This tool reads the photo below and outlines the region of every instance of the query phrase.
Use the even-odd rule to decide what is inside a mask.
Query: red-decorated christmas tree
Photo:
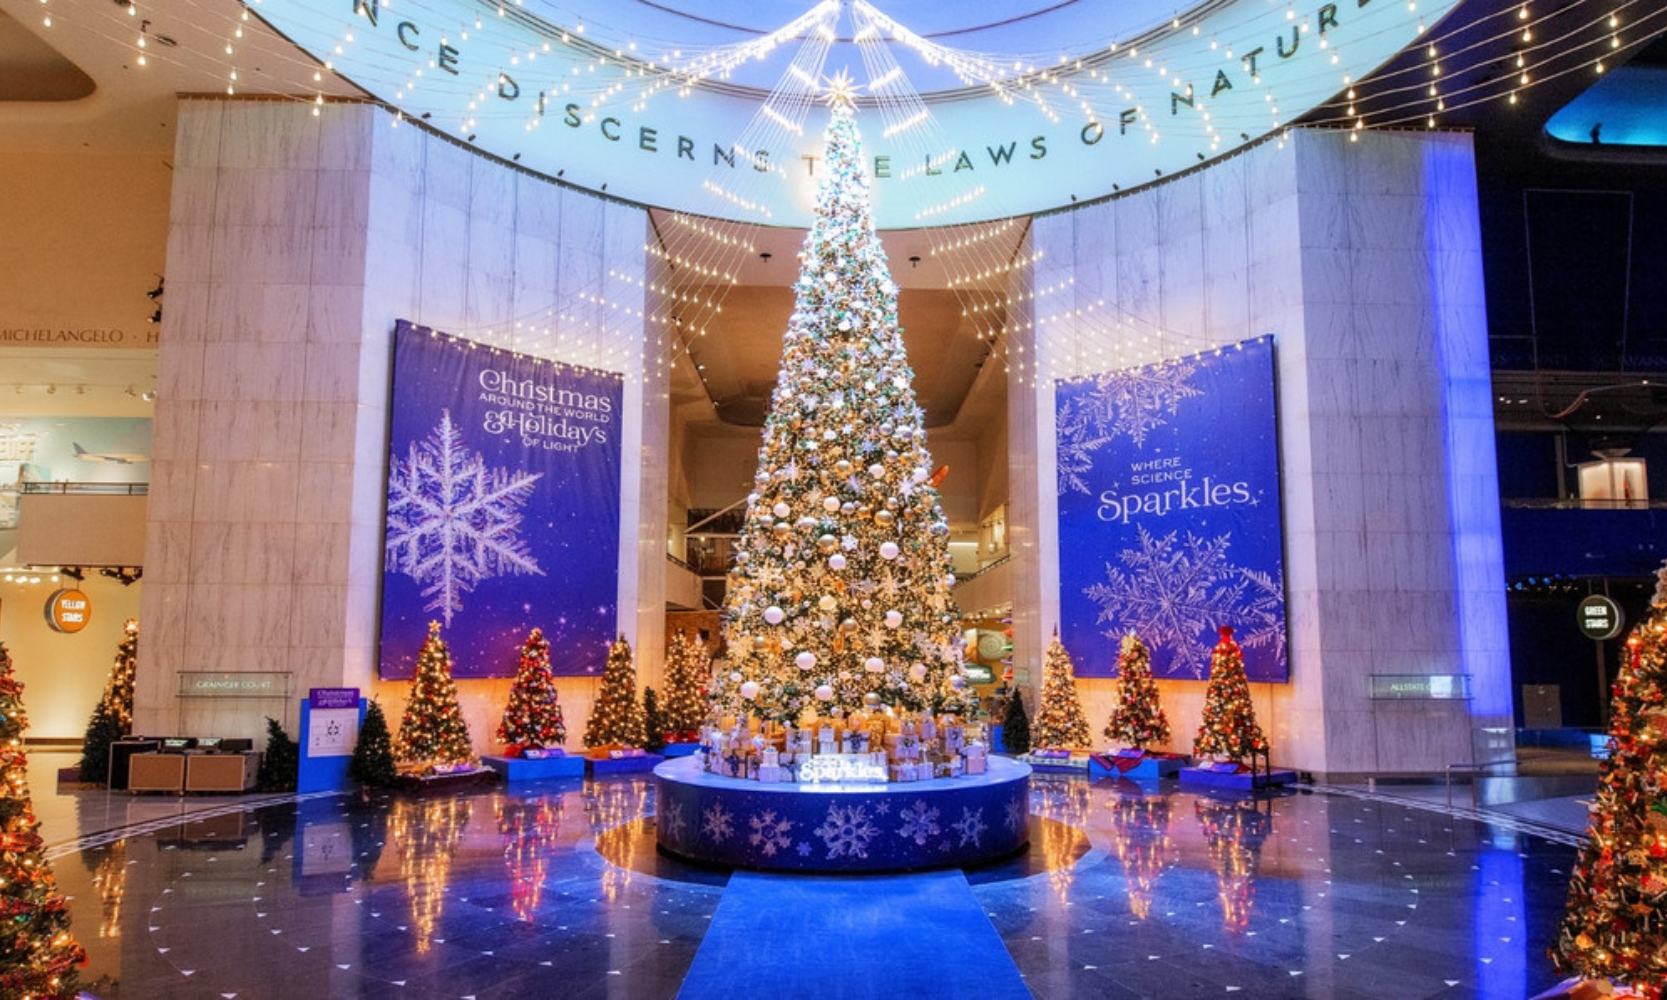
[[[1201,724],[1193,740],[1193,754],[1242,762],[1251,755],[1265,752],[1269,744],[1256,720],[1240,647],[1232,638],[1233,628],[1224,625],[1220,629],[1220,640],[1212,652],[1211,667]]]
[[[636,671],[631,648],[622,633],[610,648],[602,680],[602,686],[586,727],[583,742],[587,748],[615,745],[642,747],[645,741],[642,713],[636,690]]]
[[[26,761],[21,738],[29,723],[22,704],[22,686],[14,677],[9,652],[0,643],[0,781],[4,782],[5,797],[0,803],[0,927],[0,997],[57,999],[77,996],[77,966],[85,963],[86,953],[70,933],[70,917],[65,898],[57,892],[51,866],[47,860],[26,777]]]
[[[1117,703],[1103,732],[1110,741],[1141,749],[1169,742],[1171,733],[1170,725],[1160,703],[1157,688],[1151,672],[1149,650],[1136,634],[1130,632],[1122,638],[1118,663]]]
[[[1658,1000],[1667,981],[1667,795],[1667,758],[1663,742],[1667,737],[1667,565],[1663,566],[1650,610],[1627,639],[1628,656],[1614,684],[1611,712],[1611,754],[1601,767],[1598,788],[1590,810],[1588,836],[1571,878],[1565,916],[1550,957],[1559,969],[1589,979],[1613,979]]]
[[[395,744],[395,754],[405,769],[422,771],[437,765],[478,764],[459,704],[449,651],[440,636],[440,622],[430,622],[428,637],[419,654],[399,732]]]
[[[566,732],[554,676],[550,668],[548,642],[541,629],[534,627],[523,643],[517,675],[509,693],[508,701],[496,734],[499,742],[510,748],[513,756],[523,749],[555,747],[565,742]]]
[[[704,639],[687,631],[678,631],[672,635],[666,665],[665,698],[664,711],[668,730],[680,741],[693,741],[709,710],[704,690],[711,672],[711,653]]]
[[[1045,655],[1043,683],[1036,712],[1031,721],[1031,743],[1035,748],[1065,748],[1086,747],[1090,741],[1089,727],[1076,690],[1073,662],[1061,642],[1056,629]]]

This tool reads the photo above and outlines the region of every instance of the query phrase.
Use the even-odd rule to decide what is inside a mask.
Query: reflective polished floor
[[[478,997],[676,997],[706,937],[726,933],[715,918],[729,874],[693,868],[657,853],[652,837],[653,781],[645,776],[486,787],[444,796],[356,795],[183,799],[55,789],[32,761],[34,795],[61,889],[72,896],[74,930],[91,955],[82,986],[99,998]],[[1033,779],[1031,845],[1025,856],[966,874],[972,892],[1035,997],[1448,997],[1526,998],[1558,981],[1544,952],[1561,916],[1576,837],[1532,821],[1360,789],[1304,788],[1253,798],[1184,793],[1172,783],[1039,775]],[[854,958],[833,947],[827,969],[784,970],[775,997],[856,995],[838,964],[861,960],[884,967],[889,949],[932,949],[931,935],[905,932]],[[810,921],[784,899],[781,922]]]

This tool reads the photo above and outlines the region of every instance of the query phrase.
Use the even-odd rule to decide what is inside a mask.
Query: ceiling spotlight
[[[47,394],[51,395],[56,393],[56,385],[48,385],[46,390]]]
[[[155,391],[145,391],[140,394],[141,399],[148,402],[155,400],[157,395]]]
[[[158,285],[154,288],[146,293],[147,298],[154,300],[163,295],[165,291],[164,286],[165,282],[165,278],[159,277]]]

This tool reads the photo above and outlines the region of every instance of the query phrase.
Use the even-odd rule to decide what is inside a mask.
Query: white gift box
[[[831,742],[835,740],[834,728],[831,726],[822,726],[819,731],[817,738],[819,742]]]
[[[962,755],[969,759],[977,758],[981,759],[987,757],[987,748],[981,743],[974,742],[965,746],[961,751]]]
[[[765,747],[762,752],[762,766],[778,766],[780,762],[779,757],[779,752],[773,747]]]
[[[960,749],[966,745],[966,732],[964,726],[957,724],[944,727],[942,736],[945,750],[951,754],[958,753]]]
[[[770,764],[764,764],[759,767],[758,772],[758,780],[762,783],[780,783],[782,780],[782,770],[778,765]]]
[[[970,775],[983,774],[987,772],[987,759],[981,756],[979,757],[967,757],[965,764],[965,774]]]
[[[919,734],[923,741],[930,741],[936,738],[938,731],[936,721],[929,716],[923,719],[919,727]]]
[[[830,739],[828,740],[818,740],[817,753],[820,755],[833,755],[839,753],[839,744],[835,741]]]

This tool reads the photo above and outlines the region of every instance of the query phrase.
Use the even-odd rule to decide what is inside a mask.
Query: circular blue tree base
[[[1003,757],[991,757],[987,774],[918,782],[858,784],[768,784],[706,773],[694,757],[667,761],[654,768],[657,789],[656,832],[661,848],[698,862],[749,869],[836,873],[915,870],[972,865],[1011,855],[1028,843],[1030,767]]]

